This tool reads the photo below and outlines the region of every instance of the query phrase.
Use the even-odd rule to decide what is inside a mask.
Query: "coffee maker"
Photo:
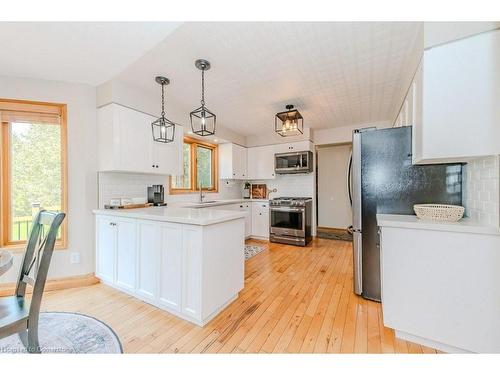
[[[148,196],[148,203],[152,203],[155,206],[166,206],[166,204],[164,201],[164,186],[162,185],[154,185],[147,188]]]

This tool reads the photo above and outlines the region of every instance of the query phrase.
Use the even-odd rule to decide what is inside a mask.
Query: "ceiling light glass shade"
[[[161,113],[161,117],[151,123],[153,139],[157,142],[164,143],[169,143],[174,141],[175,135],[175,123],[169,120],[165,117],[164,102],[164,86],[170,83],[169,79],[158,75],[155,79],[156,82],[161,85],[162,99],[161,107],[162,109]]]
[[[173,142],[175,135],[175,124],[169,120],[164,117],[162,117],[152,122],[152,132],[154,141],[158,142],[167,143]]]
[[[303,134],[303,118],[299,111],[295,109],[293,105],[287,105],[286,107],[287,111],[277,113],[275,117],[275,132],[279,134],[284,137],[289,136],[294,136],[298,135]]]
[[[201,106],[190,113],[190,119],[192,132],[200,136],[210,136],[215,134],[216,124],[216,115],[207,108],[205,106],[205,98],[204,94],[205,90],[205,86],[204,77],[205,71],[209,70],[211,66],[207,60],[199,59],[195,61],[195,66],[202,72],[201,89]]]
[[[209,136],[215,134],[216,120],[216,115],[206,108],[202,106],[191,112],[190,115],[191,124],[192,132],[198,135],[203,136]]]

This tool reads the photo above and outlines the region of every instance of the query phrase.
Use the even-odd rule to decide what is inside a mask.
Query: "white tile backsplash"
[[[103,208],[105,204],[109,204],[110,198],[127,198],[142,197],[147,198],[147,187],[156,184],[162,184],[165,188],[165,202],[175,202],[179,201],[183,202],[194,201],[198,199],[197,193],[168,195],[168,176],[163,176],[151,174],[118,173],[114,172],[99,172],[98,176],[99,208]],[[204,193],[207,199],[237,199],[242,198],[243,182],[230,180],[219,180],[219,193]]]
[[[496,155],[474,160],[465,165],[463,171],[463,203],[466,209],[465,215],[488,225],[500,226],[500,217],[499,213],[500,207],[500,190],[499,186],[500,166],[499,160],[500,156]]]
[[[270,198],[283,197],[287,196],[294,197],[314,197],[314,183],[315,173],[310,173],[308,174],[295,174],[277,175],[275,179],[258,181],[252,181],[253,184],[262,183],[267,185],[268,190],[277,189],[276,193],[270,193]]]

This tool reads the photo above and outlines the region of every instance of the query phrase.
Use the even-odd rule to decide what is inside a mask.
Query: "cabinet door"
[[[176,311],[181,311],[182,281],[182,256],[183,252],[182,245],[182,226],[178,224],[161,224],[160,228],[161,248],[160,246],[159,300],[161,304]]]
[[[244,147],[240,147],[240,152],[239,150],[240,156],[240,178],[243,179],[248,179],[248,167],[247,162],[248,164],[247,157],[247,149]]]
[[[114,282],[115,266],[116,238],[116,223],[114,222],[112,217],[100,216],[96,216],[96,247],[97,251],[96,262],[96,276],[103,281],[111,283]]]
[[[116,240],[116,284],[120,287],[130,291],[135,291],[136,261],[136,221],[133,219],[121,219],[116,221],[116,229],[117,233]]]
[[[183,140],[183,131],[181,126],[176,126],[174,138],[174,141],[170,143],[165,143],[155,142],[151,136],[152,148],[152,157],[153,173],[177,176],[181,175],[182,154]]]
[[[196,319],[201,319],[202,267],[202,233],[200,227],[190,226],[185,225],[182,230],[182,235],[183,239],[182,244],[183,251],[182,270],[182,311],[183,313]]]
[[[266,238],[269,236],[269,209],[267,203],[253,202],[252,207],[252,235],[254,236]]]
[[[159,225],[155,222],[143,220],[138,220],[137,225],[137,234],[138,238],[137,243],[137,294],[148,300],[152,300],[157,296],[157,292],[159,271],[159,249],[160,245],[159,236]]]
[[[445,44],[424,51],[423,64],[423,77],[422,158],[421,163],[435,163],[467,161],[473,158],[500,153],[500,77],[499,71],[500,51],[500,30],[495,30]]]
[[[244,209],[246,213],[245,220],[245,237],[250,237],[252,233],[252,209],[250,204],[248,203],[244,203]]]
[[[275,151],[274,146],[261,146],[259,147],[252,147],[247,149],[248,159],[247,163],[248,169],[248,179],[254,179],[258,180],[273,179],[275,178],[274,165],[274,157]]]
[[[115,106],[118,113],[119,123],[116,128],[119,133],[116,138],[119,140],[120,158],[120,170],[136,172],[149,172],[153,171],[151,159],[151,123],[154,119],[153,117],[131,109],[120,106]],[[113,140],[108,141],[113,142]]]

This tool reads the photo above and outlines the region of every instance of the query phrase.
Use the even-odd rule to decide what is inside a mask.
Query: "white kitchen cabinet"
[[[174,142],[168,143],[155,142],[152,137],[151,124],[156,118],[147,114],[113,103],[98,109],[98,127],[99,171],[116,171],[170,175],[180,175],[182,166],[182,155],[183,131],[181,126],[176,127]]]
[[[205,207],[207,208],[200,208],[203,209],[230,210],[241,211],[245,212],[245,238],[249,238],[252,234],[252,207],[251,202],[244,202],[240,203],[228,204],[223,204],[215,206]]]
[[[218,148],[219,162],[219,177],[222,179],[248,179],[247,166],[247,148],[231,143],[220,144]]]
[[[145,220],[138,220],[137,223],[137,272],[137,293],[147,300],[153,300],[157,297],[158,291],[159,259],[160,246],[159,237],[159,226],[154,223],[156,222]]]
[[[177,311],[181,312],[182,282],[182,250],[182,225],[174,223],[162,223],[160,226],[160,258],[159,262],[161,271],[159,277],[159,302],[168,308]]]
[[[118,220],[114,220],[114,228],[116,232],[116,284],[121,288],[131,291],[135,289],[136,275],[135,262],[136,254],[136,229],[134,220],[121,218]]]
[[[272,145],[268,146],[264,146],[254,147],[248,148],[248,175],[249,179],[256,180],[266,180],[275,178],[275,164],[274,166],[275,158],[274,159],[275,151],[275,147]]]
[[[274,148],[274,152],[277,153],[298,152],[301,151],[314,151],[314,148],[312,142],[308,141],[297,141],[299,142],[283,143],[277,144],[273,146]]]
[[[121,216],[120,213],[101,214],[96,214],[96,275],[102,282],[196,324],[203,326],[236,298],[244,283],[244,225],[242,217],[205,225],[183,224],[175,222],[126,217]],[[174,215],[175,220],[180,219]]]
[[[498,60],[500,62],[500,30],[494,30],[424,50],[421,72],[417,71],[414,82],[414,99],[413,162],[422,164],[450,162],[466,162],[478,157],[500,153],[500,77]]]
[[[265,238],[269,238],[269,227],[270,223],[269,210],[269,202],[252,202],[252,237]]]
[[[108,282],[114,282],[115,264],[116,241],[115,218],[106,216],[101,216],[96,218],[96,247],[97,251],[96,258],[96,276],[102,280]]]
[[[102,280],[115,283],[119,288],[132,291],[135,287],[135,234],[135,221],[127,218],[119,218],[108,216],[99,216],[96,221],[96,247],[97,251],[96,262],[96,275]]]

